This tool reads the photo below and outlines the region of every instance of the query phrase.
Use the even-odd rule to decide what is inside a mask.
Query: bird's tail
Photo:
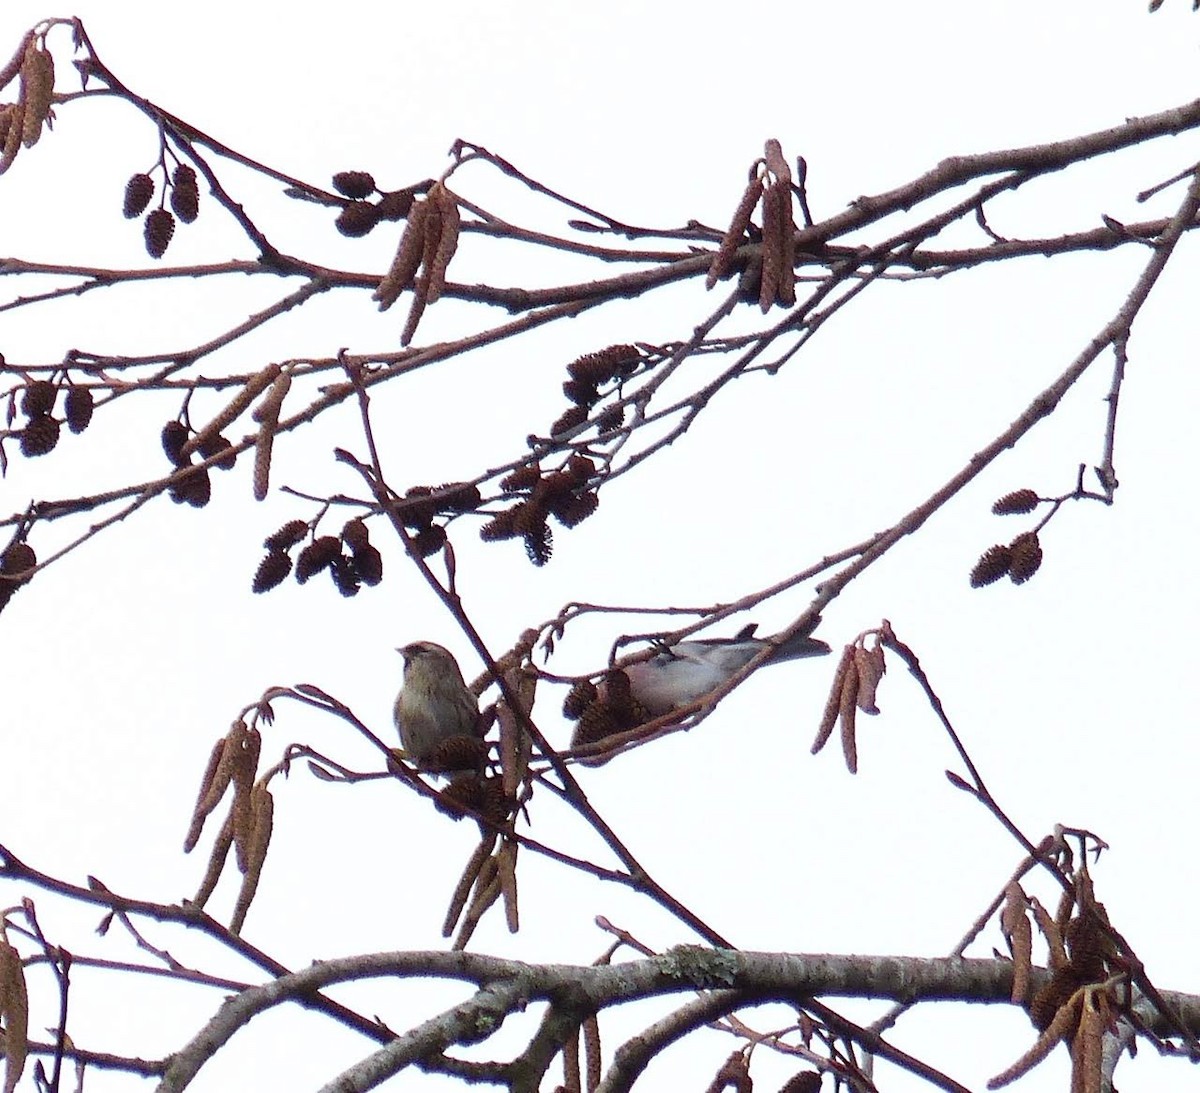
[[[818,615],[811,623],[802,630],[782,640],[778,640],[778,636],[765,639],[775,647],[767,663],[825,655],[831,653],[831,647],[825,642],[810,636],[821,620]]]

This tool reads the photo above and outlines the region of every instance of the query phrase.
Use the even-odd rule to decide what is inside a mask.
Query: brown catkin
[[[204,426],[190,439],[183,443],[180,450],[180,455],[185,458],[198,450],[202,451],[211,438],[220,433],[246,410],[257,396],[279,378],[282,369],[279,364],[272,362],[248,379],[233,398]]]
[[[49,116],[53,94],[54,74],[53,58],[49,51],[31,46],[26,52],[21,71],[21,96],[24,107],[22,122],[22,142],[27,149],[39,141],[43,124]]]
[[[291,372],[281,371],[275,379],[263,400],[255,410],[252,417],[261,424],[255,446],[255,460],[252,481],[253,495],[257,501],[265,500],[269,490],[269,478],[274,436],[282,404],[291,384]]]
[[[461,217],[456,196],[439,183],[430,194],[437,202],[441,217],[438,244],[428,271],[427,303],[437,302],[444,290],[446,270],[457,249],[461,222]]]
[[[744,239],[746,231],[750,224],[752,214],[763,194],[762,178],[756,173],[747,186],[710,266],[706,279],[706,288],[710,289],[731,270],[733,257]]]
[[[390,268],[375,290],[373,298],[379,302],[379,310],[384,311],[391,307],[405,289],[411,287],[425,248],[425,233],[430,207],[428,199],[413,204],[408,214],[406,225]]]

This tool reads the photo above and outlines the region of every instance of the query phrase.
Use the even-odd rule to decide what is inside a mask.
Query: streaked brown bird
[[[449,740],[460,736],[477,743],[479,714],[478,699],[467,687],[454,656],[442,646],[428,641],[417,641],[398,648],[404,659],[403,683],[394,705],[394,718],[403,747],[409,759],[419,767],[434,765],[446,770],[439,753]],[[458,764],[452,763],[449,768],[457,768]]]

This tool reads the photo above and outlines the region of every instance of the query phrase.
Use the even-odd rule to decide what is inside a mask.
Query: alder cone
[[[147,207],[154,193],[155,183],[149,174],[140,173],[132,176],[128,181],[125,188],[123,206],[123,214],[126,219],[132,219],[140,215]]]
[[[378,549],[368,544],[353,553],[352,560],[354,571],[358,579],[364,584],[371,586],[376,586],[382,581],[383,573],[383,565],[382,556]]]
[[[60,433],[60,423],[48,414],[37,414],[32,417],[21,432],[20,447],[22,454],[28,457],[40,456],[51,452],[57,444]]]
[[[89,425],[94,411],[94,396],[90,388],[81,386],[72,386],[68,388],[65,404],[65,415],[67,423],[72,433],[78,434],[83,432]]]
[[[1012,561],[1012,553],[1009,546],[1000,544],[990,547],[979,559],[971,572],[970,581],[971,587],[978,588],[992,583],[1009,574]]]
[[[16,542],[9,545],[0,556],[0,574],[11,575],[24,572],[37,564],[36,552],[26,542]],[[10,582],[4,582],[11,587],[16,587]]]
[[[185,461],[182,454],[182,449],[188,438],[188,429],[181,421],[173,420],[166,423],[161,430],[160,441],[165,454],[172,464],[180,467]]]
[[[1037,534],[1032,532],[1026,532],[1016,537],[1008,547],[1011,553],[1010,578],[1014,584],[1021,584],[1030,579],[1041,566],[1043,554]]]
[[[360,587],[360,582],[351,558],[344,555],[339,554],[330,565],[330,572],[334,584],[341,595],[348,598],[358,594]]]
[[[57,387],[53,382],[46,380],[40,380],[32,383],[26,388],[22,397],[21,408],[22,413],[31,418],[37,416],[52,413],[57,395]]]
[[[308,523],[300,519],[296,519],[288,522],[265,539],[263,545],[270,551],[284,551],[300,542],[308,532]]]
[[[279,585],[290,574],[292,567],[292,562],[290,556],[282,550],[272,550],[262,559],[254,576],[252,584],[252,592],[256,594],[265,592]]]
[[[364,201],[351,201],[341,211],[335,221],[337,231],[347,237],[360,237],[369,233],[380,221],[380,212],[377,206]]]
[[[295,569],[297,582],[303,584],[318,572],[334,563],[341,553],[340,540],[333,536],[320,536],[302,550],[297,560]]]
[[[370,172],[356,170],[338,172],[332,176],[332,182],[335,189],[344,196],[358,200],[366,198],[376,190],[375,180]]]
[[[580,680],[573,685],[564,700],[562,710],[564,716],[571,720],[578,720],[587,708],[598,699],[598,690],[595,684],[588,680]]]
[[[543,523],[540,527],[534,529],[524,534],[524,542],[527,555],[532,563],[537,567],[541,567],[548,563],[553,553],[553,534],[548,524]]]
[[[341,533],[342,540],[352,553],[362,549],[369,544],[369,533],[366,525],[360,516],[349,521],[343,526]]]
[[[417,532],[410,540],[412,553],[422,558],[426,558],[440,551],[445,545],[447,538],[445,529],[440,525],[430,524]]]
[[[197,467],[182,477],[180,481],[170,488],[169,494],[175,503],[186,503],[192,507],[203,508],[208,504],[211,498],[211,482],[207,468]]]
[[[213,465],[219,469],[226,470],[232,469],[236,462],[236,454],[233,450],[233,445],[223,434],[213,434],[204,437],[199,447],[201,455],[206,459],[215,458]]]
[[[406,219],[412,207],[414,200],[414,192],[410,189],[401,189],[401,190],[384,193],[381,198],[378,206],[380,219],[385,219],[394,221]]]
[[[148,215],[144,223],[144,239],[147,252],[151,257],[157,259],[163,256],[173,236],[175,227],[175,218],[170,211],[163,208],[153,209]]]
[[[1009,493],[998,499],[992,506],[992,513],[997,515],[1018,514],[1024,514],[1032,511],[1040,501],[1037,492],[1031,489],[1023,488]]]
[[[189,165],[181,164],[174,170],[170,199],[171,208],[183,223],[191,223],[198,217],[199,193],[196,173]]]

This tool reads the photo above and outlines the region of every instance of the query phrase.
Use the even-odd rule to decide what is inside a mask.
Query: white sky
[[[1200,19],[1180,0],[1151,17],[1137,1],[795,5],[360,4],[299,14],[293,5],[80,3],[96,51],[126,84],[242,152],[322,186],[335,170],[367,168],[387,187],[439,174],[455,137],[479,142],[556,189],[636,224],[724,223],[766,136],[809,161],[809,201],[818,219],[956,155],[1069,137],[1193,98]],[[1073,505],[1047,528],[1043,569],[1029,585],[970,591],[965,578],[979,552],[1025,526],[987,514],[992,499],[1019,486],[1066,493],[1079,463],[1098,460],[1108,369],[1098,364],[1049,420],[832,606],[820,633],[836,646],[885,617],[918,653],[997,798],[1035,839],[1057,822],[1092,828],[1113,844],[1096,873],[1098,893],[1161,987],[1200,989],[1191,918],[1198,880],[1190,843],[1198,754],[1185,649],[1195,610],[1195,243],[1188,238],[1135,331],[1118,435],[1116,506]],[[558,538],[552,563],[535,571],[517,543],[483,547],[464,531],[455,539],[467,607],[494,650],[573,599],[647,606],[728,602],[889,525],[949,477],[1065,367],[1124,298],[1146,256],[1129,251],[1015,265],[866,293],[778,377],[737,384],[673,450],[604,493],[599,516]],[[0,632],[6,723],[0,786],[0,841],[45,872],[167,902],[193,892],[204,865],[179,853],[193,794],[211,743],[266,686],[308,681],[338,695],[388,739],[401,643],[425,637],[451,646],[474,676],[467,645],[380,531],[388,577],[348,602],[323,585],[247,595],[263,535],[311,509],[278,494],[256,506],[241,464],[201,514],[162,502],[50,569],[5,609]],[[659,881],[742,948],[933,955],[949,950],[1020,859],[1017,846],[941,774],[955,759],[911,681],[897,670],[881,690],[882,717],[862,724],[858,778],[833,754],[807,755],[833,664],[806,662],[757,674],[700,727],[582,775],[586,791]],[[330,787],[299,772],[276,787],[276,837],[245,936],[287,963],[384,948],[437,948],[444,904],[473,836],[390,784]],[[611,342],[684,338],[717,301],[689,285],[646,307],[622,303],[520,344],[434,370],[376,395],[385,465],[398,485],[451,480],[517,456],[525,434],[557,416],[565,361]],[[59,124],[0,181],[0,255],[141,264],[140,230],[119,216],[124,179],[154,163],[156,135],[133,111],[87,102],[62,109]],[[11,361],[50,359],[74,344],[104,350],[190,345],[276,295],[264,280],[0,317],[0,348]],[[662,949],[692,937],[645,903],[527,856],[522,863],[523,933],[486,921],[473,947],[540,960],[589,962],[607,943],[591,922],[600,913]],[[1200,157],[1189,136],[998,203],[992,225],[1015,236],[1170,213],[1180,189],[1145,207],[1133,195]],[[152,1056],[178,1047],[219,1005],[220,992],[146,987],[77,972],[71,1031],[79,1046]],[[0,511],[162,466],[156,433],[177,406],[164,399],[158,416],[111,414],[38,465],[16,460],[0,487]],[[316,1088],[364,1046],[292,1013],[262,1018],[202,1074],[194,1089]],[[902,1022],[893,1040],[976,1088],[1032,1042],[1019,1011],[931,1011]],[[339,293],[218,360],[243,369],[292,355],[397,347],[402,314],[378,315],[366,294]],[[396,241],[385,225],[364,241],[341,240],[318,209],[277,201],[271,190],[228,168],[228,184],[287,248],[347,268],[381,272]],[[317,494],[358,488],[329,455],[335,442],[360,450],[350,412],[280,442],[273,481]],[[352,763],[372,761],[338,724],[281,703],[263,755],[299,739]],[[516,221],[560,231],[564,217],[477,167],[455,177],[464,196]],[[451,279],[551,284],[562,264],[510,264],[469,238]],[[168,252],[177,263],[249,256],[211,204]],[[85,919],[43,895],[4,889],[6,904],[33,894],[46,931],[80,954],[102,952]],[[375,987],[363,1007],[394,1022],[442,1004],[432,987]],[[571,818],[539,798],[533,833],[577,853],[602,853]],[[564,647],[556,671],[598,668],[616,631],[595,623]],[[443,338],[494,316],[447,300],[428,313],[417,340]],[[60,12],[14,0],[0,8],[0,55],[36,20]],[[734,1044],[718,1041],[670,1058],[696,1089]],[[1149,1048],[1118,1072],[1122,1091],[1163,1087]],[[788,623],[808,601],[799,593],[753,615],[768,630]],[[176,954],[211,968],[210,947],[150,928]],[[1024,1089],[1063,1089],[1067,1059],[1061,1050]],[[570,733],[549,690],[538,720],[557,743]],[[132,1088],[136,1080],[94,1073],[91,1091]],[[914,1080],[880,1069],[888,1090],[915,1088]],[[222,885],[210,909],[226,914],[234,893]],[[646,1088],[672,1085],[664,1066]]]

